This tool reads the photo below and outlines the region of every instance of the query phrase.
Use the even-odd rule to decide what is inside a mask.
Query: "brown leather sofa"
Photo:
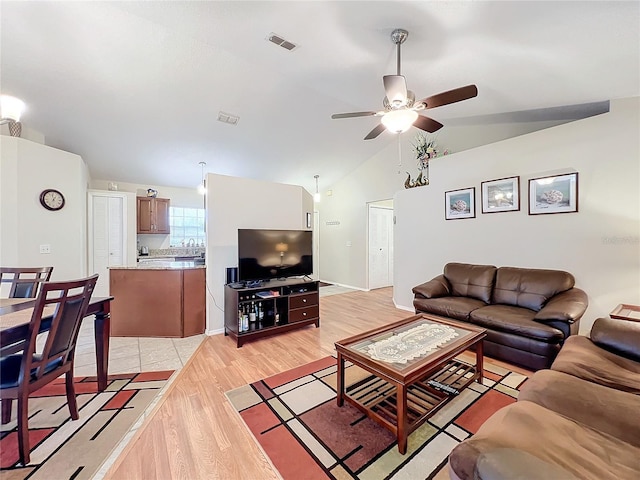
[[[599,318],[593,325],[590,339],[584,336],[573,336],[568,339],[550,369],[536,372],[522,387],[517,402],[499,410],[484,423],[474,436],[464,441],[454,448],[449,457],[449,476],[455,480],[560,479],[640,479],[640,423],[638,417],[640,410],[640,322]]]
[[[575,286],[574,276],[566,271],[493,266],[456,263],[447,263],[442,274],[429,281],[413,288],[414,298],[413,304],[417,312],[429,313],[475,324],[488,330],[484,343],[484,354],[536,370],[550,367],[566,338],[578,333],[579,322],[588,305],[587,294]]]

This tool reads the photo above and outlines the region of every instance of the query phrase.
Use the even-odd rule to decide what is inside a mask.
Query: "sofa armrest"
[[[534,320],[542,322],[557,321],[563,321],[569,323],[573,323],[579,320],[587,309],[588,303],[588,298],[586,294],[583,290],[574,287],[551,298],[545,305],[535,316]]]
[[[448,281],[443,274],[442,274],[429,281],[415,287],[412,290],[415,296],[425,298],[436,298],[450,295],[450,287]]]
[[[590,335],[591,341],[599,347],[635,361],[640,361],[640,323],[632,321],[612,319],[608,318],[597,318],[592,327]]]

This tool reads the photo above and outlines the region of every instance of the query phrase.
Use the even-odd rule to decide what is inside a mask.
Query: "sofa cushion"
[[[485,303],[478,299],[463,297],[450,297],[444,297],[427,299],[423,298],[415,298],[413,303],[416,311],[430,313],[455,319],[468,321],[470,312],[480,307],[485,306]]]
[[[454,296],[459,296],[475,298],[486,303],[490,302],[495,279],[496,267],[491,265],[477,265],[458,263],[448,263],[444,268],[444,275],[451,286],[451,291]]]
[[[575,335],[568,338],[553,363],[551,369],[569,374],[585,380],[616,389],[640,395],[640,363],[623,357],[603,349],[594,344],[589,338],[579,335]]]
[[[497,270],[492,303],[518,306],[530,309],[538,312],[550,298],[573,287],[575,283],[574,277],[569,272],[554,270],[532,269],[509,267],[501,267]]]
[[[535,312],[528,309],[515,306],[503,305],[489,305],[473,310],[470,314],[470,322],[486,328],[511,333],[520,336],[539,340],[550,343],[557,343],[562,342],[564,336],[561,331],[546,324],[534,321]]]
[[[543,462],[554,465],[578,478],[587,480],[618,479],[635,479],[640,468],[640,448],[581,424],[534,403],[527,401],[519,401],[501,409],[489,418],[480,428],[476,434],[453,449],[449,457],[450,468],[461,480],[472,480],[476,474],[478,458],[484,453],[503,448],[518,449],[535,456]]]

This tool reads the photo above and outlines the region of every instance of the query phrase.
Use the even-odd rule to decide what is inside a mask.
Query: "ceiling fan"
[[[401,46],[408,37],[408,31],[403,29],[395,29],[391,35],[392,42],[396,45],[397,55],[397,75],[383,75],[383,82],[386,96],[383,100],[384,110],[376,112],[370,111],[333,114],[332,119],[373,116],[381,116],[381,123],[365,136],[366,141],[377,137],[386,129],[394,133],[400,133],[409,129],[412,125],[431,134],[444,126],[440,123],[417,112],[457,102],[477,96],[478,91],[476,85],[469,85],[444,92],[425,98],[416,102],[414,92],[407,90],[405,77],[401,75]]]

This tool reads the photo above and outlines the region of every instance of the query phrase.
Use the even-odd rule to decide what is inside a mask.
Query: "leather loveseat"
[[[500,409],[487,420],[472,437],[457,445],[449,456],[449,476],[456,480],[509,480],[523,477],[529,480],[554,479],[572,480],[576,479],[597,480],[607,479],[632,480],[640,479],[640,423],[637,416],[640,411],[640,322],[599,318],[593,325],[590,338],[578,335],[570,337],[565,343],[550,369],[537,371],[522,387],[517,402]]]
[[[575,286],[574,276],[566,271],[493,266],[456,263],[447,263],[442,274],[427,282],[413,288],[414,298],[413,304],[417,312],[423,312],[471,323],[486,329],[488,334],[484,341],[484,351],[486,355],[535,370],[549,368],[567,337],[578,333],[579,322],[588,305],[587,294]]]

